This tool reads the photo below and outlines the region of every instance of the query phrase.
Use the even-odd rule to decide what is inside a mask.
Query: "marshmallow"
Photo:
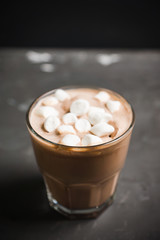
[[[75,127],[78,131],[79,132],[81,133],[90,131],[91,127],[91,126],[88,120],[86,119],[81,119],[77,120],[77,122],[75,123]]]
[[[59,90],[56,90],[55,95],[56,97],[59,101],[63,101],[70,98],[69,94],[65,91],[61,89],[57,89]]]
[[[45,120],[44,125],[44,129],[48,132],[52,132],[60,125],[60,121],[59,118],[58,118],[55,116],[50,116]]]
[[[68,113],[64,114],[62,118],[64,123],[67,124],[72,124],[76,122],[77,121],[77,117],[72,113]]]
[[[82,141],[82,145],[87,146],[101,144],[103,142],[101,138],[97,136],[91,135],[93,134],[87,134],[83,137]]]
[[[61,141],[62,144],[70,146],[76,146],[79,142],[80,144],[80,138],[78,136],[70,134],[66,134],[68,135],[65,135]]]
[[[70,112],[75,114],[76,116],[80,116],[85,114],[89,111],[89,107],[90,105],[88,101],[83,99],[77,99],[79,100],[75,100],[74,103],[73,101],[70,107]]]
[[[75,134],[76,133],[73,127],[69,125],[62,125],[57,128],[57,129],[59,133],[59,134],[63,134],[70,133]]]
[[[101,116],[103,116],[102,121],[103,121],[107,122],[112,120],[112,115],[109,113],[105,113]]]
[[[97,124],[92,127],[90,131],[94,134],[100,137],[102,137],[106,135],[108,135],[114,132],[114,130],[115,130],[113,126],[104,122],[101,122]]]
[[[89,113],[93,111],[95,112],[99,112],[104,113],[105,112],[104,108],[97,107],[93,106],[92,105],[89,109]]]
[[[50,116],[58,116],[59,114],[59,113],[55,108],[48,106],[41,106],[37,109],[36,110],[36,114],[42,117],[45,117],[46,118]]]
[[[50,96],[48,97],[46,97],[42,102],[43,106],[44,105],[50,106],[58,104],[58,99],[56,97]]]
[[[97,99],[101,102],[107,102],[105,101],[109,100],[110,97],[109,94],[103,91],[101,91],[94,97]]]
[[[106,104],[108,108],[112,113],[119,110],[120,106],[120,102],[118,101],[114,101],[110,100],[106,102]]]
[[[112,119],[112,115],[108,113],[99,111],[93,111],[95,110],[91,111],[90,111],[88,115],[88,119],[92,125],[94,125],[100,122],[107,122],[111,120]]]

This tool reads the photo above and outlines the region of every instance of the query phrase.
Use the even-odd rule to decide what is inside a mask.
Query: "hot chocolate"
[[[125,99],[116,93],[105,89],[81,88],[73,88],[71,89],[62,89],[54,90],[38,98],[31,106],[28,112],[27,121],[38,165],[43,176],[46,185],[49,202],[52,207],[62,213],[71,217],[76,216],[91,217],[95,216],[112,202],[119,174],[124,164],[134,123],[134,116],[133,111]]]

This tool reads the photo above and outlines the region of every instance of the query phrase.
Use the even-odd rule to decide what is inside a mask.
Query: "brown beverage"
[[[71,218],[78,217],[95,217],[112,203],[119,175],[124,164],[127,153],[134,122],[134,114],[132,108],[125,99],[115,92],[105,89],[83,88],[64,88],[62,89],[49,92],[36,99],[29,109],[27,116],[27,124],[31,137],[37,161],[45,183],[50,206],[61,213]]]

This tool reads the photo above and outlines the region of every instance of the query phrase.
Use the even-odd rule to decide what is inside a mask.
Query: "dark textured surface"
[[[95,50],[91,51],[47,50],[52,56],[50,63],[54,64],[55,68],[53,72],[44,72],[40,70],[41,64],[33,64],[26,57],[27,50],[6,50],[0,51],[0,239],[18,239],[28,240],[33,239],[60,240],[79,239],[83,240],[88,239],[96,240],[117,239],[130,240],[145,239],[160,239],[160,212],[159,208],[160,198],[160,122],[160,52],[156,51],[111,51]],[[42,179],[36,164],[27,130],[25,124],[25,112],[30,102],[39,95],[51,89],[67,85],[75,85],[79,84],[95,85],[112,89],[118,92],[128,99],[134,106],[136,114],[136,122],[126,163],[124,168],[120,177],[115,200],[113,205],[95,220],[80,220],[72,221],[65,218],[49,208],[44,186]],[[119,53],[120,60],[116,63],[105,66],[97,62],[97,53],[110,53]]]

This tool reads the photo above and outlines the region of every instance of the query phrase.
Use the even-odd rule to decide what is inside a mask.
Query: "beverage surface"
[[[59,89],[49,95],[42,97],[33,108],[29,116],[31,125],[35,132],[44,138],[52,142],[70,146],[87,146],[98,145],[112,140],[122,135],[130,127],[132,120],[132,109],[126,100],[119,95],[111,91],[104,89],[76,88],[78,89],[73,89],[65,90]]]

